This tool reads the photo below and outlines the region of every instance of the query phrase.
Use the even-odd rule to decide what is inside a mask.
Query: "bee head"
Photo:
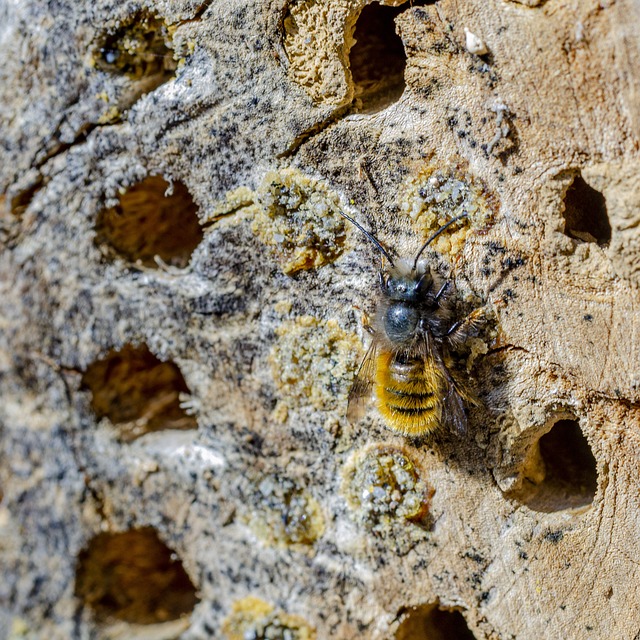
[[[433,277],[431,272],[425,265],[422,269],[414,270],[411,268],[411,264],[405,261],[399,261],[387,272],[380,272],[380,283],[383,294],[389,299],[393,301],[416,302],[422,300],[433,285]]]

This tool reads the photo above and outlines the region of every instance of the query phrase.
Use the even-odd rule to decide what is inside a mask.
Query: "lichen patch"
[[[290,276],[303,269],[317,268],[333,261],[342,253],[346,239],[346,223],[339,213],[341,207],[338,195],[332,192],[320,181],[293,169],[286,169],[279,172],[268,172],[258,193],[260,212],[253,223],[253,229],[261,241],[275,249],[283,271]]]
[[[275,331],[278,338],[270,354],[270,359],[273,376],[281,396],[279,404],[286,406],[296,406],[308,404],[319,410],[328,410],[336,408],[337,400],[346,396],[355,370],[361,357],[361,345],[356,335],[345,332],[334,319],[326,321],[310,316],[304,316],[282,323]]]
[[[273,606],[254,596],[248,596],[234,603],[231,614],[223,622],[222,630],[227,640],[246,640],[250,638],[254,640],[266,640],[270,639],[287,640],[316,640],[316,631],[302,617],[275,610]]]
[[[416,232],[426,239],[449,221],[465,213],[468,217],[460,221],[444,234],[435,240],[432,247],[439,252],[455,254],[459,253],[470,231],[486,228],[493,220],[497,204],[496,199],[479,180],[461,167],[456,165],[442,167],[430,166],[409,178],[402,186],[399,197],[399,205],[402,212],[408,215]]]
[[[254,533],[268,544],[274,546],[311,546],[324,532],[324,519],[320,506],[307,490],[290,478],[284,478],[276,474],[270,474],[263,477],[256,485],[250,497],[251,508],[248,523]]]
[[[420,540],[426,538],[426,526],[428,522],[428,509],[432,491],[421,477],[415,465],[406,453],[399,448],[388,446],[373,446],[358,452],[344,468],[342,491],[358,523],[379,538],[395,541],[399,551],[406,551]]]

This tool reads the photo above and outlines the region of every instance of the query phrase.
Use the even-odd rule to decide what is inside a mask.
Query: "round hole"
[[[442,608],[435,604],[429,604],[406,609],[401,615],[401,622],[395,634],[395,640],[475,640],[475,637],[468,627],[465,619],[460,611]]]
[[[151,176],[131,187],[120,196],[118,205],[99,214],[96,225],[97,241],[109,245],[125,258],[133,262],[139,261],[150,267],[157,267],[156,255],[166,263],[181,268],[187,266],[192,253],[204,237],[197,215],[197,208],[187,188],[181,182],[174,182],[172,186],[161,177]]]
[[[350,52],[350,67],[355,89],[355,98],[358,109],[369,113],[380,111],[399,99],[405,89],[404,74],[406,63],[406,55],[402,41],[396,32],[394,20],[404,9],[400,7],[383,6],[375,2],[364,7],[357,21],[354,34],[356,42]]]
[[[104,620],[114,618],[135,624],[154,624],[177,619],[191,612],[198,601],[195,588],[174,552],[163,543],[153,528],[142,528],[120,533],[102,533],[93,538],[79,556],[76,577],[75,595],[94,611],[97,619]]]
[[[611,239],[612,231],[608,216],[605,198],[602,194],[586,183],[579,173],[565,192],[564,203],[565,234],[579,241],[596,243],[602,246],[608,245]]]
[[[180,394],[190,393],[179,368],[173,362],[161,362],[145,346],[137,347],[127,345],[122,350],[109,352],[106,357],[91,364],[83,375],[82,386],[92,392],[92,407],[98,418],[107,417],[117,429],[121,440],[130,441],[150,432],[168,429],[197,429],[196,419],[186,414],[180,405]]]
[[[557,421],[550,430],[531,445],[522,474],[522,480],[517,489],[510,493],[511,497],[521,502],[534,511],[549,513],[567,510],[581,511],[591,506],[597,487],[597,474],[596,461],[587,441],[577,421],[573,419],[563,419]]]
[[[152,90],[172,77],[177,65],[173,55],[173,44],[168,27],[161,19],[145,11],[140,11],[129,17],[113,30],[108,32],[100,37],[93,56],[96,67],[109,73],[125,75],[136,82],[144,79],[146,90]]]

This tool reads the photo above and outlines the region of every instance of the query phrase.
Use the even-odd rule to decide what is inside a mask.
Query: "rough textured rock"
[[[640,350],[638,346],[640,169],[640,7],[637,0],[458,1],[368,3],[364,0],[89,2],[0,1],[0,135],[0,323],[0,637],[16,638],[492,638],[636,638],[640,632],[639,508]],[[358,423],[346,421],[347,397],[369,338],[361,321],[375,311],[378,255],[339,209],[353,216],[387,246],[411,257],[438,226],[463,209],[470,217],[438,238],[427,258],[455,284],[458,315],[483,307],[484,325],[455,358],[479,404],[469,407],[469,435],[460,439],[443,428],[433,439],[411,440],[389,430],[373,405]]]

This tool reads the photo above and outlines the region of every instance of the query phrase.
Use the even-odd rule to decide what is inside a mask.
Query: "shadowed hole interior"
[[[93,610],[99,620],[114,618],[135,624],[151,624],[169,621],[191,613],[198,600],[195,588],[174,552],[165,545],[152,528],[142,528],[119,533],[99,533],[78,556],[76,576],[75,595]]]
[[[577,174],[567,190],[564,199],[565,234],[575,239],[585,242],[594,242],[604,247],[610,242],[612,231],[609,220],[604,196],[585,182],[582,176]]]
[[[132,80],[145,83],[145,90],[150,91],[173,77],[177,64],[173,56],[173,44],[169,27],[159,18],[146,11],[138,11],[99,39],[94,55],[95,66],[109,73],[126,75]]]
[[[565,419],[557,421],[550,431],[541,437],[537,444],[544,471],[544,479],[536,485],[525,482],[525,493],[521,500],[531,509],[547,513],[569,509],[579,509],[591,505],[597,488],[597,479],[596,460],[576,420]]]
[[[475,640],[475,637],[468,627],[464,617],[460,611],[441,608],[436,604],[427,604],[420,606],[406,609],[401,615],[401,622],[395,634],[395,640]]]
[[[350,65],[352,77],[355,87],[355,99],[358,110],[366,112],[375,112],[385,108],[399,99],[405,88],[404,75],[406,56],[402,41],[395,29],[394,19],[407,7],[390,7],[374,2],[363,8],[357,21],[354,36],[357,42],[350,51]]]
[[[181,182],[175,182],[171,185],[159,176],[151,176],[129,188],[120,196],[118,205],[113,208],[102,211],[98,216],[96,227],[96,239],[98,243],[106,243],[127,259],[134,262],[139,261],[149,267],[157,267],[155,256],[161,258],[165,263],[178,267],[185,267],[188,263],[192,253],[204,237],[197,215],[197,207],[186,187]]]
[[[91,364],[83,375],[82,386],[92,392],[92,407],[98,418],[107,417],[117,429],[121,440],[130,441],[149,432],[170,429],[194,429],[198,427],[195,418],[186,414],[180,405],[180,394],[188,394],[189,390],[178,367],[173,362],[161,362],[145,346],[135,347],[128,345],[121,350],[109,352],[106,357]]]

